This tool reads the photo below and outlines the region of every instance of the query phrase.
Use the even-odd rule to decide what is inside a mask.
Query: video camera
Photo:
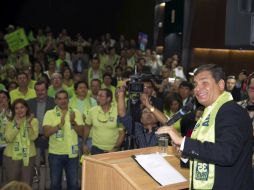
[[[130,76],[130,80],[127,84],[129,94],[130,93],[143,93],[144,91],[144,82],[147,81],[151,81],[151,82],[153,81],[157,83],[161,83],[162,81],[162,77],[158,75],[148,74],[143,74],[139,75],[132,75]]]

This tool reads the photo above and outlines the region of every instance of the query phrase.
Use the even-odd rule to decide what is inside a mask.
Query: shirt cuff
[[[185,138],[186,138],[184,135],[182,142],[181,143],[180,150],[183,151],[185,142]]]

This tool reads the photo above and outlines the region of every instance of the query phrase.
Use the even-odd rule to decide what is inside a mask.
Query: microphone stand
[[[134,98],[136,97],[131,97],[131,94],[130,85],[128,91],[129,92],[128,95],[128,109],[127,113],[130,115],[131,115],[132,122],[131,123],[131,134],[128,135],[130,135],[128,139],[127,147],[126,148],[127,150],[134,149],[136,144],[135,141],[136,143],[135,132],[135,111],[134,113],[136,102],[137,104],[137,99]],[[137,65],[135,64],[134,69],[134,73],[136,77],[137,74]]]
[[[133,97],[132,98],[130,92],[128,95],[128,108],[127,112],[131,117],[132,121],[131,122],[131,134],[129,134],[128,142],[127,145],[126,149],[128,150],[136,148],[136,144],[135,129],[135,107],[138,100],[137,98]]]
[[[135,118],[134,120],[135,115],[134,111],[135,107],[135,102],[132,98],[131,100],[131,104],[130,107],[131,105],[130,109],[131,108],[132,124],[132,128],[130,136],[130,147],[128,148],[133,149],[135,148],[135,140],[136,142],[135,135]]]

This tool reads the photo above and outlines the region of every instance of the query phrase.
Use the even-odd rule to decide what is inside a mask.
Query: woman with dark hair
[[[33,65],[32,63],[32,79],[36,81],[40,80],[43,76],[44,75],[45,75],[43,72],[43,68],[40,62],[39,61],[35,61]]]
[[[72,88],[73,90],[74,86],[73,75],[72,70],[68,67],[64,67],[62,72],[63,82],[63,86],[67,88]]]
[[[174,93],[172,94],[171,94],[165,98],[165,104],[164,111],[165,115],[166,115],[170,118],[172,116],[177,112],[179,111],[182,106],[182,101],[181,97],[178,93]],[[182,120],[179,120],[173,124],[173,126],[179,133],[181,130],[180,121]]]
[[[48,70],[44,71],[44,75],[45,73],[51,81],[51,77],[56,71],[57,73],[56,64],[56,63],[54,59],[50,59],[52,60],[49,60],[48,66]]]
[[[7,123],[4,136],[6,141],[7,145],[4,151],[3,164],[5,168],[7,182],[14,180],[22,181],[28,183],[26,184],[32,185],[33,170],[35,163],[35,158],[36,152],[35,148],[34,141],[38,136],[38,120],[34,118],[29,109],[27,102],[23,99],[17,99],[12,103],[11,109],[12,115],[10,119]]]

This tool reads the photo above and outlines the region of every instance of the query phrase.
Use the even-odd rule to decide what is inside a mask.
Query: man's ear
[[[225,81],[221,79],[218,83],[219,87],[221,91],[224,91],[225,87]]]

